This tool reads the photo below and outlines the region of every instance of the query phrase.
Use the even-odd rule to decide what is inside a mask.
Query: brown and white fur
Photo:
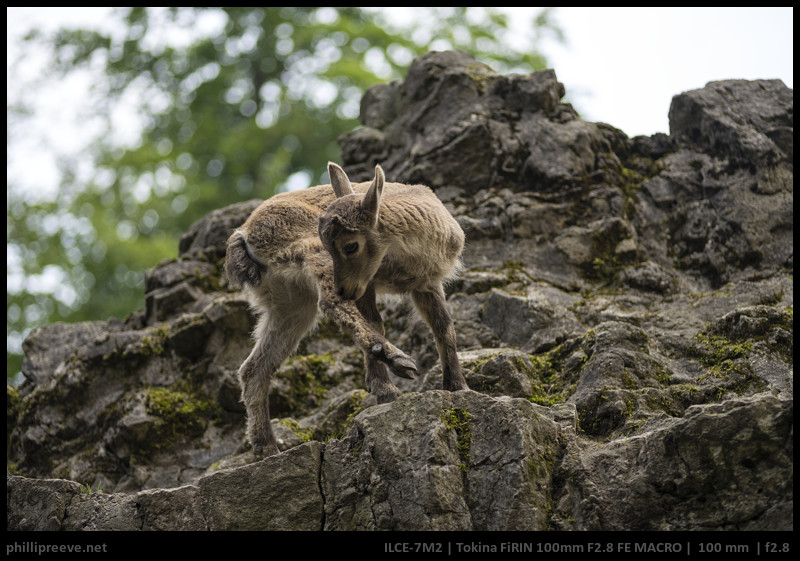
[[[318,219],[335,197],[330,184],[277,195],[263,202],[228,239],[225,270],[232,286],[244,288],[259,317],[254,334],[254,349],[240,367],[238,374],[247,415],[247,435],[256,455],[272,455],[279,452],[270,424],[269,397],[271,376],[296,349],[302,337],[314,327],[320,311],[341,328],[351,333],[355,342],[363,350],[367,369],[366,380],[368,389],[381,403],[394,400],[401,393],[389,379],[386,364],[400,377],[413,378],[417,368],[413,360],[385,339],[382,319],[377,308],[373,288],[360,291],[357,298],[342,299],[334,285],[332,258],[324,249],[318,236]],[[356,192],[366,192],[370,183],[354,185]]]
[[[462,229],[430,188],[420,185],[408,185],[385,182],[383,170],[376,165],[375,178],[365,194],[359,187],[354,189],[344,171],[334,163],[328,165],[332,188],[337,197],[328,207],[319,224],[320,240],[333,259],[335,292],[344,299],[359,301],[365,294],[378,293],[410,294],[417,310],[432,330],[443,369],[443,389],[454,391],[468,388],[458,360],[454,325],[445,303],[444,283],[457,274],[465,239]]]

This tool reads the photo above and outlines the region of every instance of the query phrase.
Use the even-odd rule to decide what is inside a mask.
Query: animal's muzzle
[[[338,296],[343,299],[348,300],[356,300],[359,296],[359,289],[358,285],[349,290],[344,287],[346,286],[340,285],[337,291]]]

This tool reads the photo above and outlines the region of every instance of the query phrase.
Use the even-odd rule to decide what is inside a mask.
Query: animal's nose
[[[339,287],[337,292],[338,296],[342,297],[344,293],[344,287]]]

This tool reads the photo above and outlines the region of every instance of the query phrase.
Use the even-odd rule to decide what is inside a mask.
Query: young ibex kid
[[[334,163],[328,165],[332,188],[337,196],[319,222],[320,239],[333,260],[335,292],[346,300],[358,300],[371,292],[410,294],[417,309],[432,330],[443,369],[443,388],[452,391],[468,389],[458,361],[454,324],[446,308],[443,283],[457,274],[465,239],[462,229],[433,192],[426,186],[385,183],[383,170],[377,165],[374,179],[366,194],[354,189],[344,171]]]
[[[390,380],[385,363],[400,377],[413,378],[417,368],[413,360],[385,339],[382,321],[376,305],[374,290],[361,290],[357,298],[342,300],[334,288],[332,260],[321,244],[317,231],[319,218],[335,197],[330,184],[277,195],[263,202],[228,239],[225,270],[233,287],[244,287],[259,317],[254,336],[256,341],[253,350],[241,366],[238,373],[247,414],[247,435],[256,455],[271,455],[279,452],[270,424],[269,397],[271,377],[285,359],[294,352],[302,337],[313,328],[320,310],[337,325],[349,331],[365,355],[367,370],[366,379],[368,390],[382,402],[392,401],[401,393]],[[356,191],[366,191],[370,183],[355,185]]]

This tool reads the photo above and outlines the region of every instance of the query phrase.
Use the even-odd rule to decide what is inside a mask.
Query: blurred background
[[[178,240],[192,222],[221,206],[325,182],[325,163],[339,160],[337,136],[358,126],[359,100],[368,86],[402,77],[414,57],[431,50],[460,49],[471,53],[500,73],[527,73],[549,67],[566,86],[567,98],[586,120],[608,122],[630,136],[668,131],[667,113],[672,95],[724,78],[779,78],[793,88],[793,8],[361,8],[299,7],[61,8],[7,7],[7,375],[9,383],[19,382],[23,339],[32,328],[58,321],[103,320],[113,316],[122,318],[143,306],[143,272],[164,259],[177,257]]]

